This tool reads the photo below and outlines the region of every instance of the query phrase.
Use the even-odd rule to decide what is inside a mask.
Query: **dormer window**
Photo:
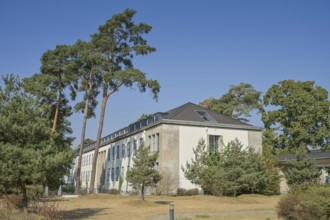
[[[205,121],[212,122],[216,122],[216,121],[208,112],[199,110],[194,111]]]

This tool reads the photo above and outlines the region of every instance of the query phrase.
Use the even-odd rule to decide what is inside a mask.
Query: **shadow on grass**
[[[61,211],[59,212],[59,216],[60,216],[64,219],[74,219],[72,220],[85,219],[91,217],[104,210],[105,209],[100,209],[96,208],[92,209],[93,208],[86,208],[82,209],[77,209],[65,211]]]
[[[154,203],[162,205],[168,205],[173,201],[155,201]]]

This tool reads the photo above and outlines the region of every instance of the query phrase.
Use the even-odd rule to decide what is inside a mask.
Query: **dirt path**
[[[251,211],[230,211],[218,212],[200,213],[175,213],[175,218],[184,218],[200,216],[214,216],[233,215],[238,215],[257,214],[274,213],[274,210],[255,210]],[[149,220],[168,220],[169,218],[169,214],[165,215],[164,214],[162,215],[152,216],[147,219]]]

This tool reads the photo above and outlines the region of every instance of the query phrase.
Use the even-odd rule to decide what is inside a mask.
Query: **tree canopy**
[[[241,83],[239,85],[235,86],[232,85],[226,94],[224,94],[221,98],[217,99],[211,97],[206,99],[200,103],[201,106],[207,108],[224,115],[230,117],[246,122],[250,121],[246,118],[251,117],[250,112],[254,110],[261,112],[263,111],[263,106],[262,102],[260,98],[262,92],[255,90],[251,84]]]
[[[264,97],[265,106],[271,106],[271,110],[263,112],[262,119],[265,126],[265,135],[266,141],[276,149],[284,149],[289,152],[295,152],[299,149],[306,149],[309,147],[327,149],[330,147],[330,119],[329,115],[330,103],[328,99],[328,93],[324,88],[317,86],[311,81],[305,81],[305,82],[290,80],[284,80],[273,86],[268,90]]]

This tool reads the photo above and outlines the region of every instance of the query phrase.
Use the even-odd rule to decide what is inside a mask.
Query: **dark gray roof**
[[[155,113],[144,119],[134,122],[129,125],[110,134],[106,136],[101,139],[101,146],[105,145],[114,141],[125,137],[133,133],[138,132],[142,129],[146,127],[155,125],[161,123],[170,123],[179,124],[188,123],[200,126],[205,126],[226,127],[242,129],[249,129],[261,131],[263,129],[248,124],[240,121],[217,113],[190,102],[173,109],[166,112],[159,112]],[[95,146],[95,141],[94,143],[84,146],[84,152],[93,150]]]
[[[307,154],[309,158],[316,160],[319,160],[330,159],[330,151],[326,151],[314,150],[312,151],[311,151]],[[296,156],[296,154],[282,154],[284,155],[280,155],[278,159],[279,162],[282,163],[293,160],[295,160]]]
[[[194,104],[190,102],[171,110],[169,110],[167,116],[165,116],[165,119],[179,120],[182,121],[203,122],[205,122],[205,120],[198,115],[197,111],[201,111],[206,112],[216,121],[213,122],[217,123],[234,125],[238,125],[251,126],[248,124],[240,121],[217,113],[211,110],[207,109],[195,104]]]

